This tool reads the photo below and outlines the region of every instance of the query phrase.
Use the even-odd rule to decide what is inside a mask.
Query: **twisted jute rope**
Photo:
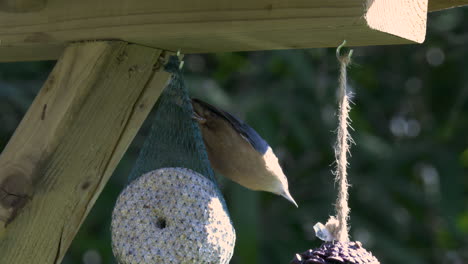
[[[333,173],[335,176],[335,181],[338,185],[338,196],[335,205],[336,217],[332,216],[327,222],[325,226],[331,233],[333,239],[342,242],[349,242],[349,231],[347,222],[349,218],[350,209],[348,205],[348,189],[349,185],[347,179],[348,153],[350,153],[350,146],[353,142],[348,130],[351,121],[349,117],[350,105],[350,96],[347,85],[347,68],[351,61],[352,51],[351,49],[347,54],[343,55],[340,54],[340,49],[344,46],[346,42],[342,42],[344,43],[338,47],[336,52],[338,60],[340,64],[339,89],[338,123],[337,134],[337,139],[334,147],[336,167]]]

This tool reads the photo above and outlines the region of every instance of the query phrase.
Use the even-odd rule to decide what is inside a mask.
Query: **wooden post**
[[[159,50],[118,41],[90,42],[72,44],[64,52],[0,157],[0,223],[8,224],[0,237],[0,262],[12,264],[41,263],[60,263],[74,236],[147,115],[159,96],[170,76],[163,68],[165,53]]]

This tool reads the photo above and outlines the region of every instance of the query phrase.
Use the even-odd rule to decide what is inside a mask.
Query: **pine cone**
[[[296,254],[296,255],[290,263],[291,264],[380,264],[376,257],[369,252],[363,248],[361,243],[357,241],[358,242],[328,242],[324,243],[321,247],[314,250],[310,249],[300,254]]]

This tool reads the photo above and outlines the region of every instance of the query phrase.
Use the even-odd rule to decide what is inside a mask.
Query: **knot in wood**
[[[31,180],[18,170],[11,170],[7,176],[0,180],[0,220],[6,224],[10,223],[15,217],[19,209],[23,207],[31,197],[33,188],[32,185]]]

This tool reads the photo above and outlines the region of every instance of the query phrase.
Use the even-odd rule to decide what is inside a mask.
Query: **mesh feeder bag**
[[[124,264],[209,263],[229,263],[232,256],[235,242],[235,232],[223,198],[215,181],[197,123],[192,118],[193,110],[179,68],[179,59],[173,55],[164,69],[173,74],[170,82],[161,95],[156,105],[156,115],[151,129],[129,178],[129,183],[118,198],[112,216],[112,248],[118,263]]]

